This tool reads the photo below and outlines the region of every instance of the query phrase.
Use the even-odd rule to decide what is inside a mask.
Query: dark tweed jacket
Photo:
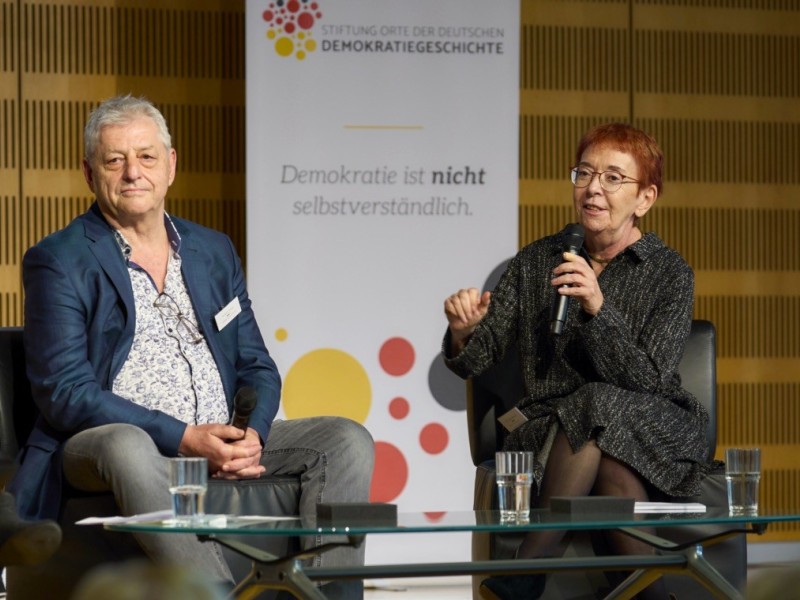
[[[571,301],[567,322],[561,337],[550,334],[551,272],[562,261],[563,233],[538,240],[522,249],[511,262],[494,291],[487,314],[457,357],[449,356],[449,332],[444,339],[445,363],[463,378],[482,373],[504,355],[514,344],[518,344],[527,394],[518,404],[530,421],[509,435],[506,446],[540,450],[550,426],[557,418],[575,450],[588,438],[596,438],[601,449],[635,468],[654,485],[672,495],[692,495],[707,469],[705,429],[708,416],[701,404],[681,386],[677,370],[692,320],[694,278],[692,270],[678,253],[664,245],[658,236],[650,232],[611,261],[598,277],[605,301],[601,310],[594,318],[581,311],[578,301]]]

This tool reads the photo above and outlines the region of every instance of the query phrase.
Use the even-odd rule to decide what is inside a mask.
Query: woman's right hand
[[[477,288],[462,289],[445,299],[444,308],[448,322],[456,355],[465,341],[472,333],[477,325],[487,313],[491,298],[491,294],[488,290],[482,294]]]

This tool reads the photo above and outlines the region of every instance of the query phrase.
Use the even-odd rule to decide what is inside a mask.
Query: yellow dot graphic
[[[273,30],[271,29],[267,31],[266,35],[267,39],[273,40],[276,36],[276,32]]]
[[[283,328],[279,328],[274,331],[274,336],[277,341],[285,341],[288,337],[288,331]]]
[[[290,38],[286,37],[280,37],[275,43],[275,49],[277,54],[284,57],[290,56],[294,50],[294,42]]]
[[[314,39],[310,39],[305,42],[305,47],[307,51],[311,52],[315,51],[316,47],[316,42]]]
[[[303,355],[292,365],[284,380],[282,403],[287,419],[326,415],[346,417],[364,424],[371,405],[371,386],[366,371],[357,360],[345,352],[335,349],[318,349]]]

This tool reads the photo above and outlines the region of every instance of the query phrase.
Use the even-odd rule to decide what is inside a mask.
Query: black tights
[[[649,497],[645,486],[639,475],[624,464],[602,452],[594,440],[587,441],[577,453],[573,451],[563,431],[559,429],[552,446],[548,459],[540,492],[537,499],[537,508],[548,508],[551,497],[599,495],[631,497],[638,501],[647,501]],[[565,533],[562,529],[528,532],[518,551],[519,558],[527,558],[552,556]],[[654,554],[654,549],[645,543],[619,532],[608,531],[606,535],[608,544],[615,554],[626,555],[635,554],[639,555]],[[666,599],[663,583],[660,579],[638,594],[641,600]],[[652,528],[641,528],[652,533]]]

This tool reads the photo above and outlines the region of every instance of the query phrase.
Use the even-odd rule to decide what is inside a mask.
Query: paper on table
[[[173,514],[171,509],[157,511],[125,517],[124,516],[104,517],[88,517],[76,522],[77,525],[92,525],[117,524],[168,520],[172,518]],[[297,519],[300,517],[292,516],[277,516],[255,515],[243,515],[239,516],[235,516],[235,520],[242,521],[254,522],[261,521],[276,521]],[[212,521],[208,525],[215,526]],[[205,515],[210,518],[213,515]]]
[[[644,502],[636,501],[634,507],[634,513],[702,513],[706,512],[706,506],[700,503],[660,502]]]
[[[105,517],[88,517],[76,522],[77,525],[90,525],[120,523],[130,523],[150,521],[157,521],[171,518],[173,515],[171,508],[166,510],[156,511],[127,517],[123,516]]]
[[[295,520],[299,519],[299,516],[277,516],[255,515],[236,515],[234,518],[238,521],[251,521],[255,522],[260,521],[274,521],[291,520]]]

